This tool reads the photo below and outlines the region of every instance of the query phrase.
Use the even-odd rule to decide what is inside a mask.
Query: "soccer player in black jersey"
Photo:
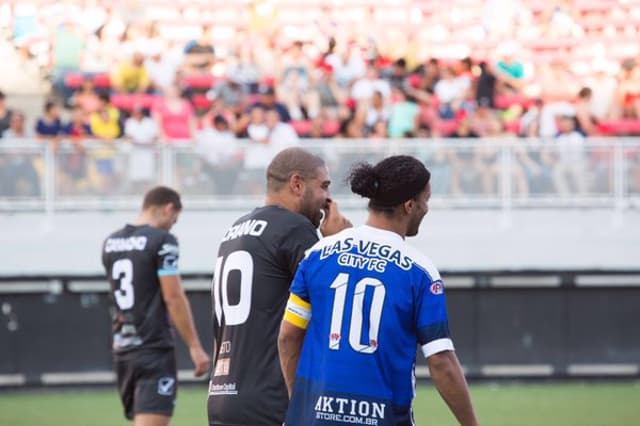
[[[129,224],[109,236],[103,244],[102,259],[111,287],[112,305],[113,355],[118,386],[126,418],[133,419],[136,426],[168,426],[174,408],[177,384],[172,324],[177,330],[189,349],[196,376],[206,374],[211,361],[202,347],[193,322],[190,305],[181,285],[178,269],[179,248],[177,240],[169,231],[176,222],[182,207],[179,194],[170,188],[160,186],[150,190],[145,196],[142,210],[135,224]]]
[[[267,192],[265,205],[239,218],[226,232],[219,247],[215,268],[212,288],[214,349],[213,354],[214,366],[209,387],[208,410],[209,424],[219,426],[240,426],[281,425],[284,419],[288,402],[288,395],[279,364],[277,339],[290,285],[298,265],[306,250],[318,241],[318,225],[323,236],[332,235],[352,224],[338,212],[336,203],[329,198],[330,179],[324,161],[319,157],[299,148],[288,148],[277,154],[267,168]]]

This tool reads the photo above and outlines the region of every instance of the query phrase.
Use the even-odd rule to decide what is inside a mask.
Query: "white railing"
[[[319,154],[326,160],[333,180],[331,189],[334,197],[347,207],[363,206],[363,201],[350,193],[343,179],[355,161],[377,161],[391,154],[403,153],[413,155],[423,160],[432,173],[433,204],[448,208],[500,208],[508,221],[510,209],[543,207],[556,208],[609,208],[618,216],[627,208],[637,206],[640,198],[640,139],[628,138],[589,139],[584,142],[570,145],[549,141],[509,138],[491,139],[329,140],[302,140],[299,145]],[[124,141],[105,143],[91,141],[81,144],[61,143],[56,149],[52,144],[34,140],[0,139],[0,211],[40,210],[52,214],[56,210],[137,209],[142,195],[151,185],[162,183],[180,189],[187,207],[214,209],[248,208],[262,201],[264,194],[264,171],[276,149],[247,141],[221,142],[217,145],[203,146],[186,141],[143,147]]]

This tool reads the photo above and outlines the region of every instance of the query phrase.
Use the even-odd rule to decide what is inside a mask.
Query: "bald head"
[[[316,177],[318,169],[325,166],[324,161],[320,157],[300,148],[288,148],[279,152],[273,159],[269,165],[266,172],[267,182],[267,192],[278,192],[286,185],[294,174],[298,174],[305,179],[310,179]]]

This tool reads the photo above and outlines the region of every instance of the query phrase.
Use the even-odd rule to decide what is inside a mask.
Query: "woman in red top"
[[[194,110],[190,103],[180,96],[180,91],[176,86],[172,86],[167,91],[165,97],[158,100],[155,104],[153,110],[153,115],[159,126],[161,135],[164,140],[190,139],[194,136],[195,125]]]

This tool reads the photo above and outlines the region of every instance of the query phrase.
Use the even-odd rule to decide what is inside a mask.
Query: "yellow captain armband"
[[[289,322],[303,329],[306,329],[311,317],[311,304],[295,294],[291,293],[285,310],[284,319]]]

